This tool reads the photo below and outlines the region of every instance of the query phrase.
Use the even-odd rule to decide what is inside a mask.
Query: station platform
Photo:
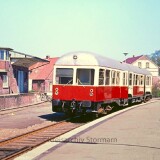
[[[54,139],[16,158],[16,160],[52,160],[56,159],[67,160],[73,159],[78,160],[91,160],[95,159],[104,160],[140,160],[160,160],[160,100],[156,100],[145,103],[127,108],[119,111],[98,119],[92,122],[88,123],[83,126]]]

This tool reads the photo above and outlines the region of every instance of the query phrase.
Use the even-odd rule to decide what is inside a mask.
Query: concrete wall
[[[0,110],[9,108],[18,107],[24,106],[27,105],[34,104],[38,102],[41,102],[39,94],[33,93],[27,93],[29,94],[25,94],[11,95],[1,95],[0,98]]]

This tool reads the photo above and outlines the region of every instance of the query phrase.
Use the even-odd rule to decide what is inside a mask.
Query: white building
[[[126,63],[131,64],[135,66],[138,66],[140,68],[144,68],[151,72],[152,76],[154,77],[158,77],[160,75],[159,72],[160,67],[156,64],[150,59],[147,57],[149,56],[143,55],[139,56],[134,57],[136,56],[134,56],[130,58],[127,58],[125,61]]]

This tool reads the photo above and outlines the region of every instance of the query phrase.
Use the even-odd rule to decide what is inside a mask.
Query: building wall
[[[50,80],[32,80],[32,91],[40,92],[44,92],[48,94],[51,94],[52,92],[52,81]]]
[[[29,79],[28,84],[28,91],[32,91],[32,79]]]
[[[32,80],[32,87],[33,91],[40,92],[45,92],[45,81],[43,80]]]
[[[9,66],[10,62],[8,61],[0,60],[0,71],[5,71],[9,70]]]
[[[17,66],[15,66],[11,65],[9,61],[0,61],[0,65],[2,69],[3,66],[3,71],[4,72],[0,71],[0,95],[7,94],[12,94],[23,93],[27,93],[28,91],[28,68]],[[3,87],[3,75],[6,74],[8,78],[8,85],[7,87]]]
[[[13,70],[12,66],[9,61],[0,61],[0,66],[3,67],[3,71],[4,72],[0,71],[0,95],[7,94],[19,93],[19,92],[16,80],[14,77]],[[7,75],[8,79],[8,86],[4,87],[3,86],[3,75]]]
[[[152,76],[159,76],[159,69],[157,65],[156,65],[151,61],[144,57],[141,59],[139,59],[133,63],[134,66],[138,66],[139,67],[138,65],[140,61],[141,63],[141,68],[144,68],[151,72]],[[146,64],[148,61],[149,65],[149,68],[146,68]]]

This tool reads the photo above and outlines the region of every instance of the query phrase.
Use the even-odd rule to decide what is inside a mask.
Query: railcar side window
[[[133,84],[134,85],[136,85],[136,77],[134,73]]]
[[[142,76],[138,75],[138,85],[141,85],[141,77]]]
[[[124,72],[123,75],[123,85],[125,85],[126,74]]]
[[[69,68],[57,68],[56,71],[56,84],[73,84],[73,69]]]
[[[136,78],[135,85],[138,85],[138,75],[136,75]]]
[[[116,85],[119,85],[120,83],[120,72],[117,72],[116,81]]]
[[[112,71],[112,85],[115,85],[116,73],[116,71]]]
[[[94,85],[94,69],[77,69],[77,76],[76,80],[79,86],[80,85]]]
[[[104,69],[100,69],[99,72],[99,85],[103,85],[104,83]]]
[[[151,77],[147,76],[146,79],[146,85],[151,85]]]
[[[110,70],[106,70],[106,76],[105,85],[109,85],[110,83]]]
[[[125,72],[123,72],[123,85],[128,85],[128,74]]]
[[[132,73],[130,73],[129,76],[129,85],[132,85]]]
[[[151,77],[149,75],[149,85],[151,85]]]
[[[143,85],[144,83],[144,78],[145,77],[141,76],[140,81],[140,85]]]

